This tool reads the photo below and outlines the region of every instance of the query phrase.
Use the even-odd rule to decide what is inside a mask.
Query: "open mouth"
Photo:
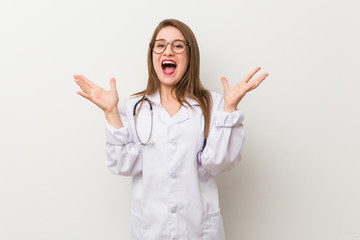
[[[170,75],[174,73],[176,68],[176,62],[172,60],[168,59],[164,59],[161,64],[162,70],[165,75]]]

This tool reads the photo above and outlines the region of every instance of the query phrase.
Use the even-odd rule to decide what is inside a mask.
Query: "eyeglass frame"
[[[180,39],[176,39],[171,42],[168,42],[162,39],[157,39],[159,40],[155,40],[153,43],[149,43],[149,47],[153,50],[151,51],[157,54],[162,54],[166,49],[168,44],[170,44],[170,47],[172,51],[176,54],[180,54],[184,52],[185,52],[187,46],[191,47],[190,46],[190,43],[183,41],[185,40]],[[182,41],[185,45],[184,51],[183,51],[180,53],[175,52],[173,49],[173,42],[175,42],[176,41]],[[156,41],[164,41],[165,46],[163,51],[159,53],[155,52],[154,50],[154,46]]]

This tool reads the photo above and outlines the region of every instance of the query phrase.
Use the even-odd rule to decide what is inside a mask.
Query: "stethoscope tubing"
[[[137,137],[139,141],[139,145],[146,146],[154,143],[153,142],[152,139],[151,141],[153,126],[153,110],[151,102],[150,102],[146,96],[145,94],[141,99],[136,102],[133,109],[133,116],[135,129]],[[146,101],[148,102],[150,107],[151,123],[151,128],[149,136],[146,142],[142,142],[140,138],[138,133],[136,121],[137,117],[136,111],[138,104],[139,104],[144,101]],[[201,151],[200,154],[204,149],[205,147],[207,142],[207,138],[204,138],[203,146]],[[206,130],[206,124],[205,122],[204,127]]]
[[[139,101],[138,100],[134,106],[133,112],[134,124],[137,137],[139,141],[139,145],[145,146],[149,145],[153,143],[151,139],[153,127],[153,114],[152,105],[146,96],[144,95]],[[148,138],[146,142],[142,142],[139,136],[137,128],[136,119],[137,121],[136,110],[139,103],[144,102],[142,101],[146,101],[148,102],[150,107],[151,123],[150,133]]]

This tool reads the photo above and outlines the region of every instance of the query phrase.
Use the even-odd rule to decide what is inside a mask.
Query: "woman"
[[[237,109],[237,105],[247,92],[256,88],[266,77],[267,73],[250,82],[250,78],[261,68],[256,68],[234,87],[229,86],[226,78],[222,78],[225,96],[206,90],[202,85],[199,78],[199,51],[196,39],[190,28],[182,22],[171,19],[166,19],[160,23],[153,33],[148,52],[148,70],[149,76],[147,88],[118,105],[119,100],[116,89],[115,78],[110,79],[111,90],[107,91],[99,87],[81,75],[74,75],[76,81],[83,91],[78,94],[94,103],[104,111],[106,120],[106,139],[107,165],[113,173],[132,177],[131,233],[133,239],[159,240],[164,239],[225,239],[224,229],[218,201],[218,193],[214,176],[231,169],[239,162],[241,149],[244,141],[243,114]]]

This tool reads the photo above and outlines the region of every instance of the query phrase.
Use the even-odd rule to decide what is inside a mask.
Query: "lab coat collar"
[[[151,102],[153,104],[157,104],[155,105],[161,106],[161,103],[159,91],[155,92],[154,94],[150,95],[147,96],[147,97]]]
[[[157,90],[154,94],[150,95],[148,95],[148,99],[152,102],[150,103],[157,104],[158,106],[162,106],[161,104],[160,93],[159,95],[159,90]],[[192,99],[188,97],[185,98],[188,103],[193,106],[198,106],[200,105],[197,101]]]
[[[157,105],[161,107],[161,111],[159,113],[157,117],[164,123],[168,125],[170,127],[176,124],[184,121],[190,118],[189,113],[190,115],[189,110],[187,107],[181,106],[180,110],[172,117],[170,117],[170,116],[166,110],[162,108],[159,91],[157,91],[157,92],[153,94],[148,96],[148,98],[151,102],[152,104]],[[190,105],[194,106],[199,105],[196,101],[189,98],[186,98]]]

